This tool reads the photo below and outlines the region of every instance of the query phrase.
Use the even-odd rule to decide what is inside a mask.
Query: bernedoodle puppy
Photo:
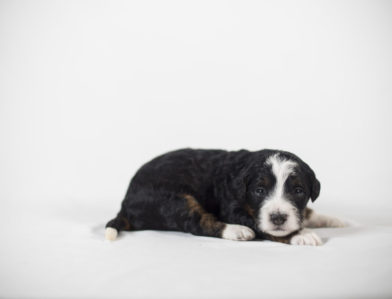
[[[246,150],[234,151],[181,149],[157,157],[140,168],[131,181],[117,217],[107,223],[105,234],[106,240],[115,240],[119,231],[146,230],[164,230],[188,232],[196,235],[216,237],[232,240],[242,240],[263,239],[298,245],[322,245],[319,235],[303,227],[340,227],[345,225],[339,219],[318,214],[306,207],[309,200],[315,201],[320,192],[320,184],[311,168],[299,158],[292,153],[276,150],[263,150],[252,152]]]

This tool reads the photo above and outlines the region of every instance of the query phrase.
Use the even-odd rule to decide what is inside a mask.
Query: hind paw
[[[108,226],[105,230],[105,239],[109,241],[113,241],[117,238],[118,234],[118,231],[116,229],[109,227]]]

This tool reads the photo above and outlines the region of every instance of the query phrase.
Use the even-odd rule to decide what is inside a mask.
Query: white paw
[[[339,219],[334,217],[330,217],[327,222],[327,227],[333,227],[340,228],[348,226],[346,225],[348,224],[343,221]]]
[[[118,232],[116,229],[109,227],[108,226],[105,230],[105,239],[109,241],[113,241],[117,238]]]
[[[290,243],[290,244],[295,245],[301,245],[318,246],[322,245],[322,242],[320,237],[315,233],[311,231],[307,230],[302,230],[296,235],[291,238]]]
[[[321,214],[316,214],[318,213],[313,212],[310,217],[310,218],[305,220],[304,222],[304,226],[307,227],[313,228],[328,227],[334,228],[342,227],[346,227],[347,225],[346,223],[339,219],[338,218],[325,215]]]
[[[239,225],[233,224],[226,224],[226,226],[223,231],[222,234],[222,238],[232,240],[240,240],[242,241],[251,240],[255,238],[255,234],[253,230],[246,226]]]

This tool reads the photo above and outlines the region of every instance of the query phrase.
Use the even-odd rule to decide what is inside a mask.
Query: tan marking
[[[204,210],[195,198],[191,195],[186,194],[184,197],[187,201],[188,206],[189,206],[191,216],[192,215],[195,213],[201,214],[206,212]]]
[[[267,234],[263,237],[266,239],[272,241],[288,244],[290,244],[291,238],[299,232],[297,231],[294,232],[286,236],[280,237],[274,236]]]
[[[195,214],[196,214],[200,215],[201,219],[200,220],[200,226],[204,229],[207,234],[211,234],[213,235],[220,232],[224,228],[225,224],[222,222],[218,221],[214,215],[210,213],[207,213],[204,209],[195,198],[191,195],[185,194],[184,197],[186,199],[189,209],[189,213],[191,216]]]
[[[120,222],[121,220],[123,224],[122,227],[123,227],[122,230],[130,230],[131,228],[129,221],[128,222],[127,218],[123,217],[121,217]]]
[[[268,236],[268,238],[267,239],[272,241],[288,244],[290,244],[291,236],[290,238],[284,237],[278,237],[272,236]]]
[[[304,219],[309,219],[312,214],[313,214],[313,210],[309,208],[305,208],[304,212],[303,216],[304,214]]]
[[[253,218],[255,218],[255,210],[251,208],[247,203],[244,208],[247,213]]]

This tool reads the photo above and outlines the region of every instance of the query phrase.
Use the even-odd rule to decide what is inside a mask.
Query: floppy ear
[[[314,175],[314,173],[313,172],[313,176],[311,184],[311,199],[313,203],[319,195],[320,193],[321,184],[320,183]]]
[[[316,199],[317,199],[320,193],[320,191],[321,185],[319,181],[316,177],[314,172],[309,166],[309,165],[302,161],[303,164],[305,168],[306,174],[307,174],[310,186],[310,197],[313,203]]]

